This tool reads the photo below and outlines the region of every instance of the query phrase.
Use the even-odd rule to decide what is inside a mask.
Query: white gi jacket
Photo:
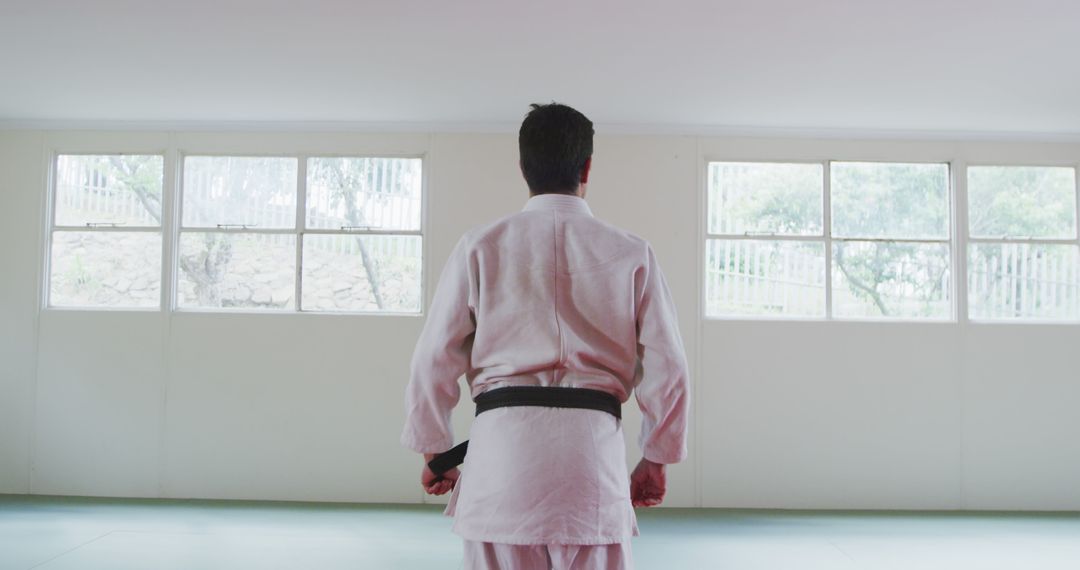
[[[688,368],[671,293],[650,245],[645,240],[597,219],[582,197],[546,193],[530,198],[522,211],[469,231],[456,244],[441,275],[413,357],[405,401],[407,420],[400,442],[419,453],[441,453],[455,445],[449,418],[459,399],[459,379],[464,373],[473,397],[491,388],[527,385],[578,387],[607,391],[625,403],[633,392],[644,416],[639,442],[644,457],[657,463],[674,463],[685,459],[689,396]],[[471,426],[469,452],[446,512],[455,518],[453,530],[467,540],[513,544],[608,544],[624,541],[639,531],[630,501],[621,422],[606,412],[583,409],[514,407],[491,410],[476,417]]]

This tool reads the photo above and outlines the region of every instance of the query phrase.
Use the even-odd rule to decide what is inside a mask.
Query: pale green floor
[[[41,569],[118,570],[238,568],[247,569],[437,569],[461,567],[461,547],[439,507],[390,505],[341,505],[298,503],[121,500],[0,495],[0,569]],[[840,569],[939,570],[1080,570],[1080,515],[1041,515],[739,511],[707,509],[656,509],[638,512],[642,535],[632,542],[638,569],[811,570]]]

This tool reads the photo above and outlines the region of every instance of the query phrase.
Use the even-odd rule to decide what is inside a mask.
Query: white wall
[[[32,427],[34,420],[34,383],[36,362],[38,265],[41,233],[38,220],[44,181],[42,165],[42,133],[0,132],[0,254],[0,493],[24,493],[29,489]]]
[[[516,140],[512,134],[449,134],[49,132],[0,131],[0,492],[13,493],[397,502],[426,501],[415,481],[419,460],[397,444],[408,363],[423,317],[174,313],[38,310],[45,162],[50,150],[123,151],[398,153],[426,155],[427,194],[425,279],[427,298],[453,243],[466,228],[521,208],[527,195],[516,166]],[[653,242],[679,306],[683,334],[694,370],[695,410],[690,460],[671,469],[669,505],[797,508],[1080,509],[1080,447],[1073,441],[1080,428],[1079,325],[843,322],[732,321],[699,319],[703,162],[708,159],[878,159],[971,162],[1079,162],[1080,144],[707,138],[683,136],[598,136],[589,202],[596,214]],[[632,462],[639,415],[630,410],[625,423]],[[466,437],[471,410],[463,405],[454,416],[460,439]]]

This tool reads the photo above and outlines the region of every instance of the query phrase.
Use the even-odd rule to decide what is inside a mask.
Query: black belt
[[[475,398],[476,408],[476,415],[495,408],[523,406],[592,409],[606,412],[621,419],[621,405],[617,397],[607,392],[592,389],[542,386],[516,386],[493,389],[480,394]],[[433,458],[427,465],[437,477],[463,463],[467,452],[468,440]]]

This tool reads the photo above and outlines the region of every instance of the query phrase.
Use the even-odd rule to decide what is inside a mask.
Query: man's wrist
[[[426,463],[428,463],[436,457],[442,454],[440,453],[424,453],[423,455],[425,464]]]

